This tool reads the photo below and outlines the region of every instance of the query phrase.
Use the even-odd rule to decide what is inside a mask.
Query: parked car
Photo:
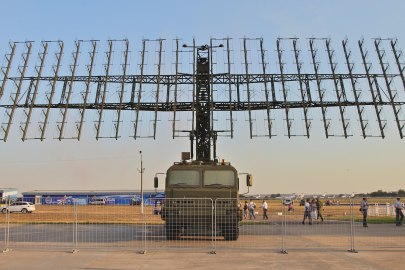
[[[94,198],[88,203],[91,205],[105,205],[106,203],[104,198]]]
[[[5,206],[1,207],[0,211],[5,214],[7,212],[21,212],[24,214],[29,213],[33,213],[31,212],[35,211],[35,205],[30,202],[24,202],[18,201],[20,202],[15,202]]]
[[[128,204],[133,205],[141,205],[141,199],[135,198],[131,198],[130,203]]]
[[[288,197],[287,196],[284,200],[284,205],[289,205],[292,201],[292,199]]]

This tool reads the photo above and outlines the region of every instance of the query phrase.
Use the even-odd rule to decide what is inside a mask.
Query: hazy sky
[[[269,61],[275,66],[274,53],[277,37],[299,37],[306,62],[308,58],[306,37],[331,37],[334,45],[341,53],[341,40],[347,36],[354,51],[360,38],[364,36],[370,52],[374,53],[371,38],[379,37],[386,38],[397,37],[401,48],[405,49],[405,36],[403,32],[405,2],[399,1],[193,1],[58,1],[1,1],[0,32],[0,55],[7,51],[8,41],[37,41],[32,59],[36,59],[40,41],[62,39],[69,48],[65,52],[66,68],[75,39],[97,39],[101,41],[99,55],[104,49],[106,39],[128,39],[133,53],[131,72],[136,73],[137,52],[141,49],[142,38],[153,39],[164,38],[170,46],[175,37],[181,38],[188,43],[195,37],[198,45],[208,43],[210,37],[219,38],[230,37],[234,39],[235,51],[239,49],[239,38],[245,37],[256,38],[262,37],[271,56]],[[284,135],[282,118],[276,120],[278,137],[249,139],[248,125],[242,113],[235,124],[235,139],[220,138],[217,144],[217,155],[233,164],[239,172],[253,173],[253,186],[250,193],[338,193],[367,192],[381,189],[390,191],[405,188],[403,158],[405,148],[393,119],[392,110],[385,108],[388,124],[387,139],[375,138],[361,139],[356,112],[352,110],[350,115],[353,137],[325,139],[319,110],[312,111],[313,125],[310,139],[299,137],[289,139]],[[128,134],[119,140],[111,139],[95,140],[90,114],[83,139],[79,142],[75,140],[59,141],[52,139],[54,123],[46,141],[33,140],[22,142],[18,128],[21,117],[21,111],[14,119],[9,141],[0,143],[0,187],[15,187],[22,191],[56,189],[80,190],[85,189],[140,189],[140,174],[136,171],[140,166],[139,150],[143,150],[145,189],[152,189],[154,174],[164,172],[176,161],[180,161],[180,152],[189,150],[189,140],[185,138],[171,139],[171,124],[168,120],[169,114],[163,114],[157,128],[157,140],[147,139],[133,140]],[[95,74],[101,75],[102,56],[99,56],[99,64]],[[339,57],[342,73],[346,72],[344,59]],[[403,97],[404,90],[401,84],[396,84],[397,89]],[[356,59],[359,73],[363,73],[360,62]],[[241,191],[246,193],[247,189],[242,181]],[[9,96],[4,96],[1,103],[8,102]],[[296,121],[301,122],[301,114],[296,114]],[[397,72],[395,63],[391,62],[393,72]],[[169,67],[171,59],[168,52],[167,61]],[[159,186],[163,188],[163,176]],[[333,126],[340,126],[338,120]],[[381,70],[375,67],[376,73]]]

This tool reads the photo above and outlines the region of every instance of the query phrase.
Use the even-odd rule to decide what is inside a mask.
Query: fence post
[[[211,199],[212,217],[212,252],[210,253],[215,254],[216,254],[216,199],[215,202]]]
[[[142,241],[143,251],[142,249],[141,254],[145,254],[146,252],[146,216],[146,208],[145,203],[142,203],[141,206],[141,213],[143,218],[142,219],[143,232],[142,235]]]
[[[284,254],[288,254],[288,252],[286,250],[286,216],[284,204],[284,197],[281,201],[282,205],[282,224],[282,248],[281,253]]]
[[[10,215],[9,211],[10,207],[10,194],[8,197],[8,202],[7,201],[5,210],[6,208],[5,215],[6,213],[5,220],[5,247],[3,251],[1,252],[7,252],[13,250],[8,248],[9,244],[9,223]],[[7,207],[7,203],[8,203],[8,210]]]
[[[73,207],[74,205],[73,212],[73,224],[72,222],[73,228],[73,244],[72,251],[69,253],[75,253],[79,251],[77,248],[77,207],[76,202],[77,201],[73,200]]]
[[[350,198],[350,228],[351,234],[350,239],[351,245],[351,249],[349,250],[348,251],[352,253],[358,253],[355,249],[355,236],[354,219],[354,199]]]

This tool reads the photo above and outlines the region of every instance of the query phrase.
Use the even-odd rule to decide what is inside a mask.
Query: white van
[[[103,198],[94,198],[88,203],[91,205],[105,205],[106,203],[105,204],[105,199]]]
[[[293,200],[289,197],[286,197],[284,200],[284,205],[289,205],[292,201]]]

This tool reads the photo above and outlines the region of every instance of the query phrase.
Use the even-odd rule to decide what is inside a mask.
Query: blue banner
[[[140,201],[141,197],[140,195],[104,195],[96,196],[88,195],[90,196],[82,195],[43,195],[41,201],[42,205],[73,205],[75,201],[77,203],[75,204],[84,205],[90,204],[91,201],[97,199],[102,199],[106,204],[111,205],[127,205],[134,201]],[[150,195],[144,195],[144,204],[148,205],[153,204],[159,204],[162,198],[156,201],[152,199],[156,196]],[[35,203],[35,196],[29,196],[31,197],[24,196],[23,201]]]

